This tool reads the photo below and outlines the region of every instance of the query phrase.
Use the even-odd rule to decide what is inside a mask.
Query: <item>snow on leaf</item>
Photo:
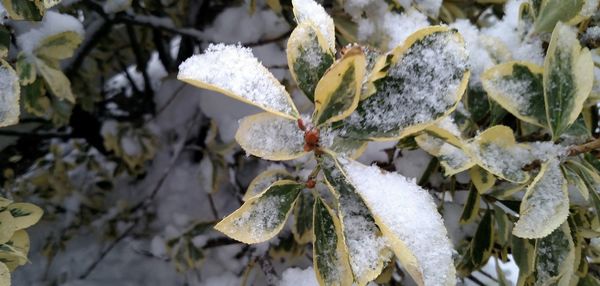
[[[41,56],[48,57],[54,59],[63,59],[71,56],[75,48],[81,43],[84,32],[83,24],[73,16],[66,14],[62,14],[52,11],[47,11],[44,16],[41,23],[28,31],[19,35],[17,38],[19,45],[26,54],[33,55],[39,54]]]
[[[544,75],[543,79],[545,104],[548,121],[552,133],[553,139],[556,139],[573,124],[581,112],[585,101],[590,94],[593,86],[594,74],[593,72],[594,66],[590,51],[586,48],[582,48],[577,37],[577,31],[571,27],[559,22],[554,29],[548,50],[544,65]]]
[[[257,243],[266,241],[278,234],[283,227],[300,192],[304,186],[293,181],[287,180],[282,180],[273,184],[260,195],[249,199],[237,210],[225,218],[215,226],[215,229],[223,233],[232,238],[245,243]]]
[[[340,286],[351,285],[353,280],[348,258],[348,254],[345,246],[340,222],[336,215],[324,201],[320,197],[316,197],[313,212],[313,266],[317,275],[320,286]]]
[[[361,92],[363,79],[365,75],[366,61],[365,56],[359,47],[350,50],[326,72],[318,83],[315,89],[315,110],[313,116],[313,124],[318,125],[338,121],[350,115],[356,108],[358,104]]]
[[[327,13],[323,7],[313,0],[292,0],[293,10],[296,21],[299,25],[305,22],[310,22],[316,26],[324,37],[331,51],[335,51],[335,28],[333,20]]]
[[[498,125],[484,131],[475,138],[470,144],[469,152],[476,161],[478,165],[494,175],[511,182],[520,183],[526,182],[529,178],[529,174],[522,169],[526,164],[530,163],[530,152],[527,146],[522,144],[517,144],[512,131],[509,127]]]
[[[333,50],[331,50],[323,35],[319,31],[311,22],[301,22],[293,31],[288,40],[287,47],[287,55],[288,65],[293,79],[297,82],[298,86],[312,102],[314,99],[314,92],[318,82],[326,71],[333,63],[335,59]]]
[[[363,200],[371,212],[376,223],[379,227],[395,254],[414,280],[420,285],[456,285],[455,270],[452,257],[453,250],[441,217],[430,195],[414,182],[394,173],[387,173],[374,166],[365,166],[357,162],[345,159],[339,159],[340,164],[349,181]]]
[[[0,127],[12,125],[18,123],[20,112],[19,102],[20,98],[20,90],[19,79],[15,71],[8,63],[1,59],[0,60]]]
[[[342,128],[334,129],[329,126],[325,126],[324,128],[320,129],[320,134],[319,143],[321,147],[334,152],[341,156],[349,157],[354,159],[362,155],[366,148],[368,143],[367,141],[362,139],[354,138],[347,136],[346,130]]]
[[[296,121],[292,120],[269,113],[261,113],[248,116],[241,120],[235,138],[242,148],[249,154],[271,160],[288,160],[298,158],[307,153],[304,150],[304,134],[297,126]]]
[[[542,127],[547,127],[547,122],[546,113],[544,105],[543,86],[542,80],[543,76],[543,68],[534,64],[523,62],[508,62],[493,67],[485,71],[482,77],[483,86],[489,96],[502,106],[505,109],[518,118],[526,122]]]
[[[280,84],[277,80],[252,54],[251,50],[237,45],[211,44],[203,54],[193,56],[182,63],[179,67],[178,79],[198,87],[219,92],[238,100],[251,104],[270,112],[292,119],[298,118],[299,114],[284,86]]]
[[[374,72],[370,79],[378,79],[374,82],[377,92],[360,102],[356,111],[344,121],[350,132],[355,133],[357,137],[370,138],[376,140],[390,140],[400,138],[420,130],[432,124],[446,116],[454,109],[465,91],[470,73],[467,68],[467,52],[461,36],[454,30],[440,26],[435,26],[420,30],[409,37],[404,44],[398,47],[386,56],[382,56],[376,66],[378,72]],[[385,76],[381,77],[381,70],[385,70]]]
[[[520,206],[520,212],[519,219],[516,223],[513,230],[514,235],[524,238],[541,238],[548,235],[562,224],[566,220],[569,210],[569,201],[566,182],[557,160],[552,160],[542,165],[539,173],[533,181],[528,187]]]
[[[73,54],[74,50],[79,46],[82,41],[82,37],[80,33],[73,31],[65,31],[60,33],[49,36],[41,40],[38,44],[33,53],[38,57],[52,58],[61,60],[63,59],[70,58]]]
[[[462,148],[447,142],[446,142],[434,133],[429,133],[427,131],[415,137],[415,140],[420,148],[424,150],[431,155],[437,157],[445,171],[445,176],[450,176],[459,173],[472,167],[475,163],[470,157]],[[464,145],[462,144],[458,146]]]
[[[303,270],[296,268],[289,268],[285,270],[282,274],[282,278],[278,286],[315,286],[319,285],[316,279],[315,272],[311,266]]]
[[[291,174],[284,169],[269,169],[256,176],[250,183],[248,187],[246,192],[243,197],[243,200],[246,201],[260,194],[266,190],[270,186],[274,183],[280,180],[293,178],[292,174]]]
[[[337,199],[339,213],[346,245],[348,249],[350,263],[357,285],[365,285],[379,276],[392,254],[388,247],[385,239],[382,235],[365,203],[345,176],[341,168],[336,161],[330,154],[323,155],[321,163],[328,186]]]
[[[568,223],[565,222],[551,233],[543,238],[538,240],[536,244],[536,278],[535,285],[569,285],[571,277],[574,273],[575,251],[574,243],[571,236],[571,232]]]

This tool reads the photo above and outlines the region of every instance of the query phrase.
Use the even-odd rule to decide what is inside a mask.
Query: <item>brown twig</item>
[[[597,138],[592,141],[588,142],[584,144],[571,146],[568,151],[567,155],[570,156],[574,156],[592,151],[598,149],[600,149],[600,138]]]

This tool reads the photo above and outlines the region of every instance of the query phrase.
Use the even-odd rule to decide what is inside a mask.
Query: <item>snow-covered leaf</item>
[[[314,92],[318,82],[335,60],[335,51],[330,49],[329,45],[324,37],[314,25],[312,22],[305,21],[299,24],[293,31],[287,43],[287,59],[291,75],[298,85],[298,86],[311,101],[314,101]]]
[[[529,161],[529,151],[527,146],[522,144],[517,144],[512,131],[509,127],[501,125],[497,125],[486,130],[477,136],[470,144],[469,152],[476,161],[478,165],[493,174],[503,179],[516,183],[525,183],[529,178],[529,174],[522,169]]]
[[[215,229],[223,233],[232,238],[245,243],[258,243],[268,240],[278,234],[283,227],[301,190],[304,186],[293,181],[287,180],[282,180],[273,184],[261,194],[246,201],[241,207],[231,214],[226,217],[215,226]]]
[[[482,82],[487,94],[505,109],[518,118],[526,122],[542,127],[547,127],[548,123],[544,104],[543,83],[543,68],[534,64],[522,62],[508,62],[493,67],[485,71],[482,76]]]
[[[475,163],[472,159],[460,146],[464,145],[460,141],[458,146],[448,142],[438,136],[438,133],[429,132],[427,129],[423,134],[416,136],[415,139],[420,148],[424,150],[433,156],[437,157],[441,165],[444,169],[444,174],[447,176],[451,176],[466,170],[475,165]]]
[[[569,283],[574,271],[575,253],[574,245],[568,223],[565,222],[551,233],[543,238],[537,240],[536,247],[536,278],[535,285],[570,285]]]
[[[295,218],[292,230],[294,237],[298,243],[303,244],[310,242],[312,239],[313,225],[312,227],[313,219],[313,213],[314,197],[312,193],[305,192],[307,193],[301,193],[295,205],[293,213]]]
[[[13,203],[6,208],[11,214],[14,218],[14,223],[17,230],[27,228],[35,224],[39,221],[43,214],[43,210],[37,206],[29,203]]]
[[[285,89],[269,71],[255,58],[249,48],[244,48],[238,45],[211,44],[203,54],[191,56],[179,66],[178,79],[198,87],[216,91],[223,94],[287,118],[294,119],[298,118],[299,114],[291,98]]]
[[[495,176],[490,173],[484,169],[478,166],[475,166],[469,169],[469,174],[472,182],[476,188],[479,193],[482,194],[488,191],[495,184],[496,180]]]
[[[584,4],[585,0],[547,0],[542,2],[541,8],[534,24],[534,28],[536,32],[551,32],[555,27],[558,22],[566,22],[578,15]]]
[[[324,37],[331,51],[335,51],[335,28],[333,20],[325,10],[323,7],[313,0],[292,0],[293,11],[296,21],[299,25],[306,22],[312,23]]]
[[[335,214],[327,204],[320,197],[316,197],[315,200],[313,214],[313,266],[317,275],[320,286],[338,286],[351,285],[353,280],[346,248],[343,237],[341,223]]]
[[[350,50],[325,73],[318,83],[315,89],[315,110],[313,116],[313,123],[317,126],[341,120],[350,115],[356,108],[358,104],[361,92],[363,80],[365,75],[366,61],[365,57],[360,48],[357,47]]]
[[[577,37],[577,31],[571,27],[559,22],[553,32],[544,65],[544,76],[543,78],[545,103],[548,121],[552,132],[553,139],[557,139],[577,118],[581,112],[584,103],[590,94],[592,89],[594,77],[593,72],[594,65],[592,59],[591,54],[587,48],[582,48]]]
[[[320,139],[319,143],[322,148],[332,151],[337,154],[341,156],[349,157],[354,159],[362,155],[366,148],[368,143],[367,141],[363,139],[350,137],[346,135],[344,128],[336,129],[328,127],[320,129]]]
[[[18,123],[20,112],[19,102],[20,98],[20,90],[19,79],[14,69],[4,60],[0,59],[0,127],[12,125]]]
[[[455,270],[452,257],[453,250],[441,217],[431,196],[414,182],[394,173],[387,173],[374,166],[365,166],[357,162],[346,159],[339,159],[340,166],[348,181],[360,196],[371,212],[376,223],[404,268],[419,285],[455,285]]]
[[[557,160],[552,160],[542,165],[539,173],[528,187],[520,206],[520,212],[519,219],[516,223],[513,230],[513,234],[520,237],[529,239],[545,237],[561,225],[567,218],[569,210],[569,202],[566,179],[564,177]]]
[[[246,201],[253,197],[257,196],[266,190],[270,186],[277,181],[286,179],[289,180],[293,179],[293,175],[281,168],[275,169],[270,169],[263,172],[255,177],[250,183],[243,197],[243,200]]]
[[[341,222],[346,246],[347,246],[351,268],[357,285],[365,285],[379,276],[392,254],[390,250],[386,245],[386,241],[376,224],[369,210],[360,196],[359,196],[354,187],[348,180],[336,160],[330,154],[324,154],[321,163],[327,183],[331,191],[337,199],[338,206],[337,207]]]
[[[374,81],[376,92],[360,102],[355,113],[344,120],[349,132],[358,137],[368,138],[376,140],[390,140],[397,139],[418,131],[432,124],[446,116],[456,107],[466,88],[470,73],[467,67],[467,53],[463,39],[457,31],[441,26],[435,26],[419,30],[410,36],[403,45],[399,46],[386,56],[381,56],[370,79],[380,78]],[[381,72],[385,70],[385,76],[381,77]]]
[[[239,127],[235,136],[236,140],[247,153],[270,160],[288,160],[298,158],[307,153],[304,150],[304,134],[297,126],[296,121],[269,113],[260,113],[254,115],[248,116],[242,119],[239,124]]]
[[[63,14],[53,11],[47,11],[44,16],[41,23],[26,32],[19,34],[17,41],[20,47],[26,54],[47,59],[64,59],[72,56],[74,50],[81,42],[85,32],[82,23],[76,18],[67,14]],[[23,3],[28,1],[19,1]]]
[[[43,4],[40,0],[29,1],[9,0],[2,0],[2,4],[8,13],[10,18],[16,20],[28,20],[37,21],[41,20],[45,10]]]
[[[63,99],[73,103],[75,102],[75,98],[72,92],[71,85],[69,80],[60,68],[57,60],[47,60],[35,58],[35,65],[39,74],[45,79],[46,85],[49,89],[53,95],[60,99]]]
[[[58,59],[60,60],[64,59],[69,58],[73,55],[74,50],[79,46],[83,39],[80,33],[75,31],[66,31],[60,33],[54,34],[47,37],[40,41],[34,51],[34,53],[37,57]]]

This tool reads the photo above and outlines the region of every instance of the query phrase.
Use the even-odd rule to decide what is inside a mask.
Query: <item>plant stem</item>
[[[568,151],[568,156],[575,156],[580,154],[589,152],[600,148],[600,138],[597,138],[585,144],[571,146]]]

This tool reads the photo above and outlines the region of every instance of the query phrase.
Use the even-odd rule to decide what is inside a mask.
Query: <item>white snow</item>
[[[480,75],[487,69],[493,66],[494,62],[486,48],[481,42],[479,29],[468,20],[464,19],[459,19],[449,25],[449,26],[458,30],[465,40],[466,48],[469,53],[469,61],[471,76],[469,84],[472,85],[476,85],[480,84]]]
[[[312,0],[292,0],[292,4],[294,8],[294,12],[296,19],[297,23],[301,23],[305,21],[309,21],[315,24],[323,35],[329,44],[331,50],[335,50],[335,37],[334,24],[333,20],[321,5],[316,2]]]
[[[309,267],[303,270],[298,268],[293,267],[285,270],[282,274],[282,278],[278,286],[318,286],[319,284],[316,279],[316,275],[312,267]]]
[[[17,36],[17,41],[20,48],[26,53],[31,54],[37,48],[41,41],[48,37],[61,33],[69,31],[75,32],[83,37],[84,33],[84,29],[82,23],[73,16],[66,14],[62,14],[52,11],[47,11],[41,22],[34,25],[32,27],[29,31],[23,33]]]
[[[19,80],[14,70],[7,67],[0,60],[0,126],[4,126],[14,124],[18,122],[20,113],[19,102]]]
[[[127,10],[131,5],[132,0],[108,0],[103,3],[102,7],[104,12],[108,14],[113,13],[115,13]]]
[[[260,107],[291,115],[295,112],[295,108],[288,100],[289,96],[286,90],[254,56],[249,48],[244,48],[239,45],[212,44],[206,49],[204,54],[192,56],[180,65],[178,79],[202,82],[211,85],[240,97]]]
[[[387,173],[374,166],[365,166],[357,162],[341,159],[342,165],[356,189],[375,216],[379,226],[386,225],[392,234],[405,243],[416,259],[422,272],[425,285],[446,285],[455,280],[454,266],[452,259],[453,250],[441,217],[431,196],[414,182],[407,179],[397,174]]]

